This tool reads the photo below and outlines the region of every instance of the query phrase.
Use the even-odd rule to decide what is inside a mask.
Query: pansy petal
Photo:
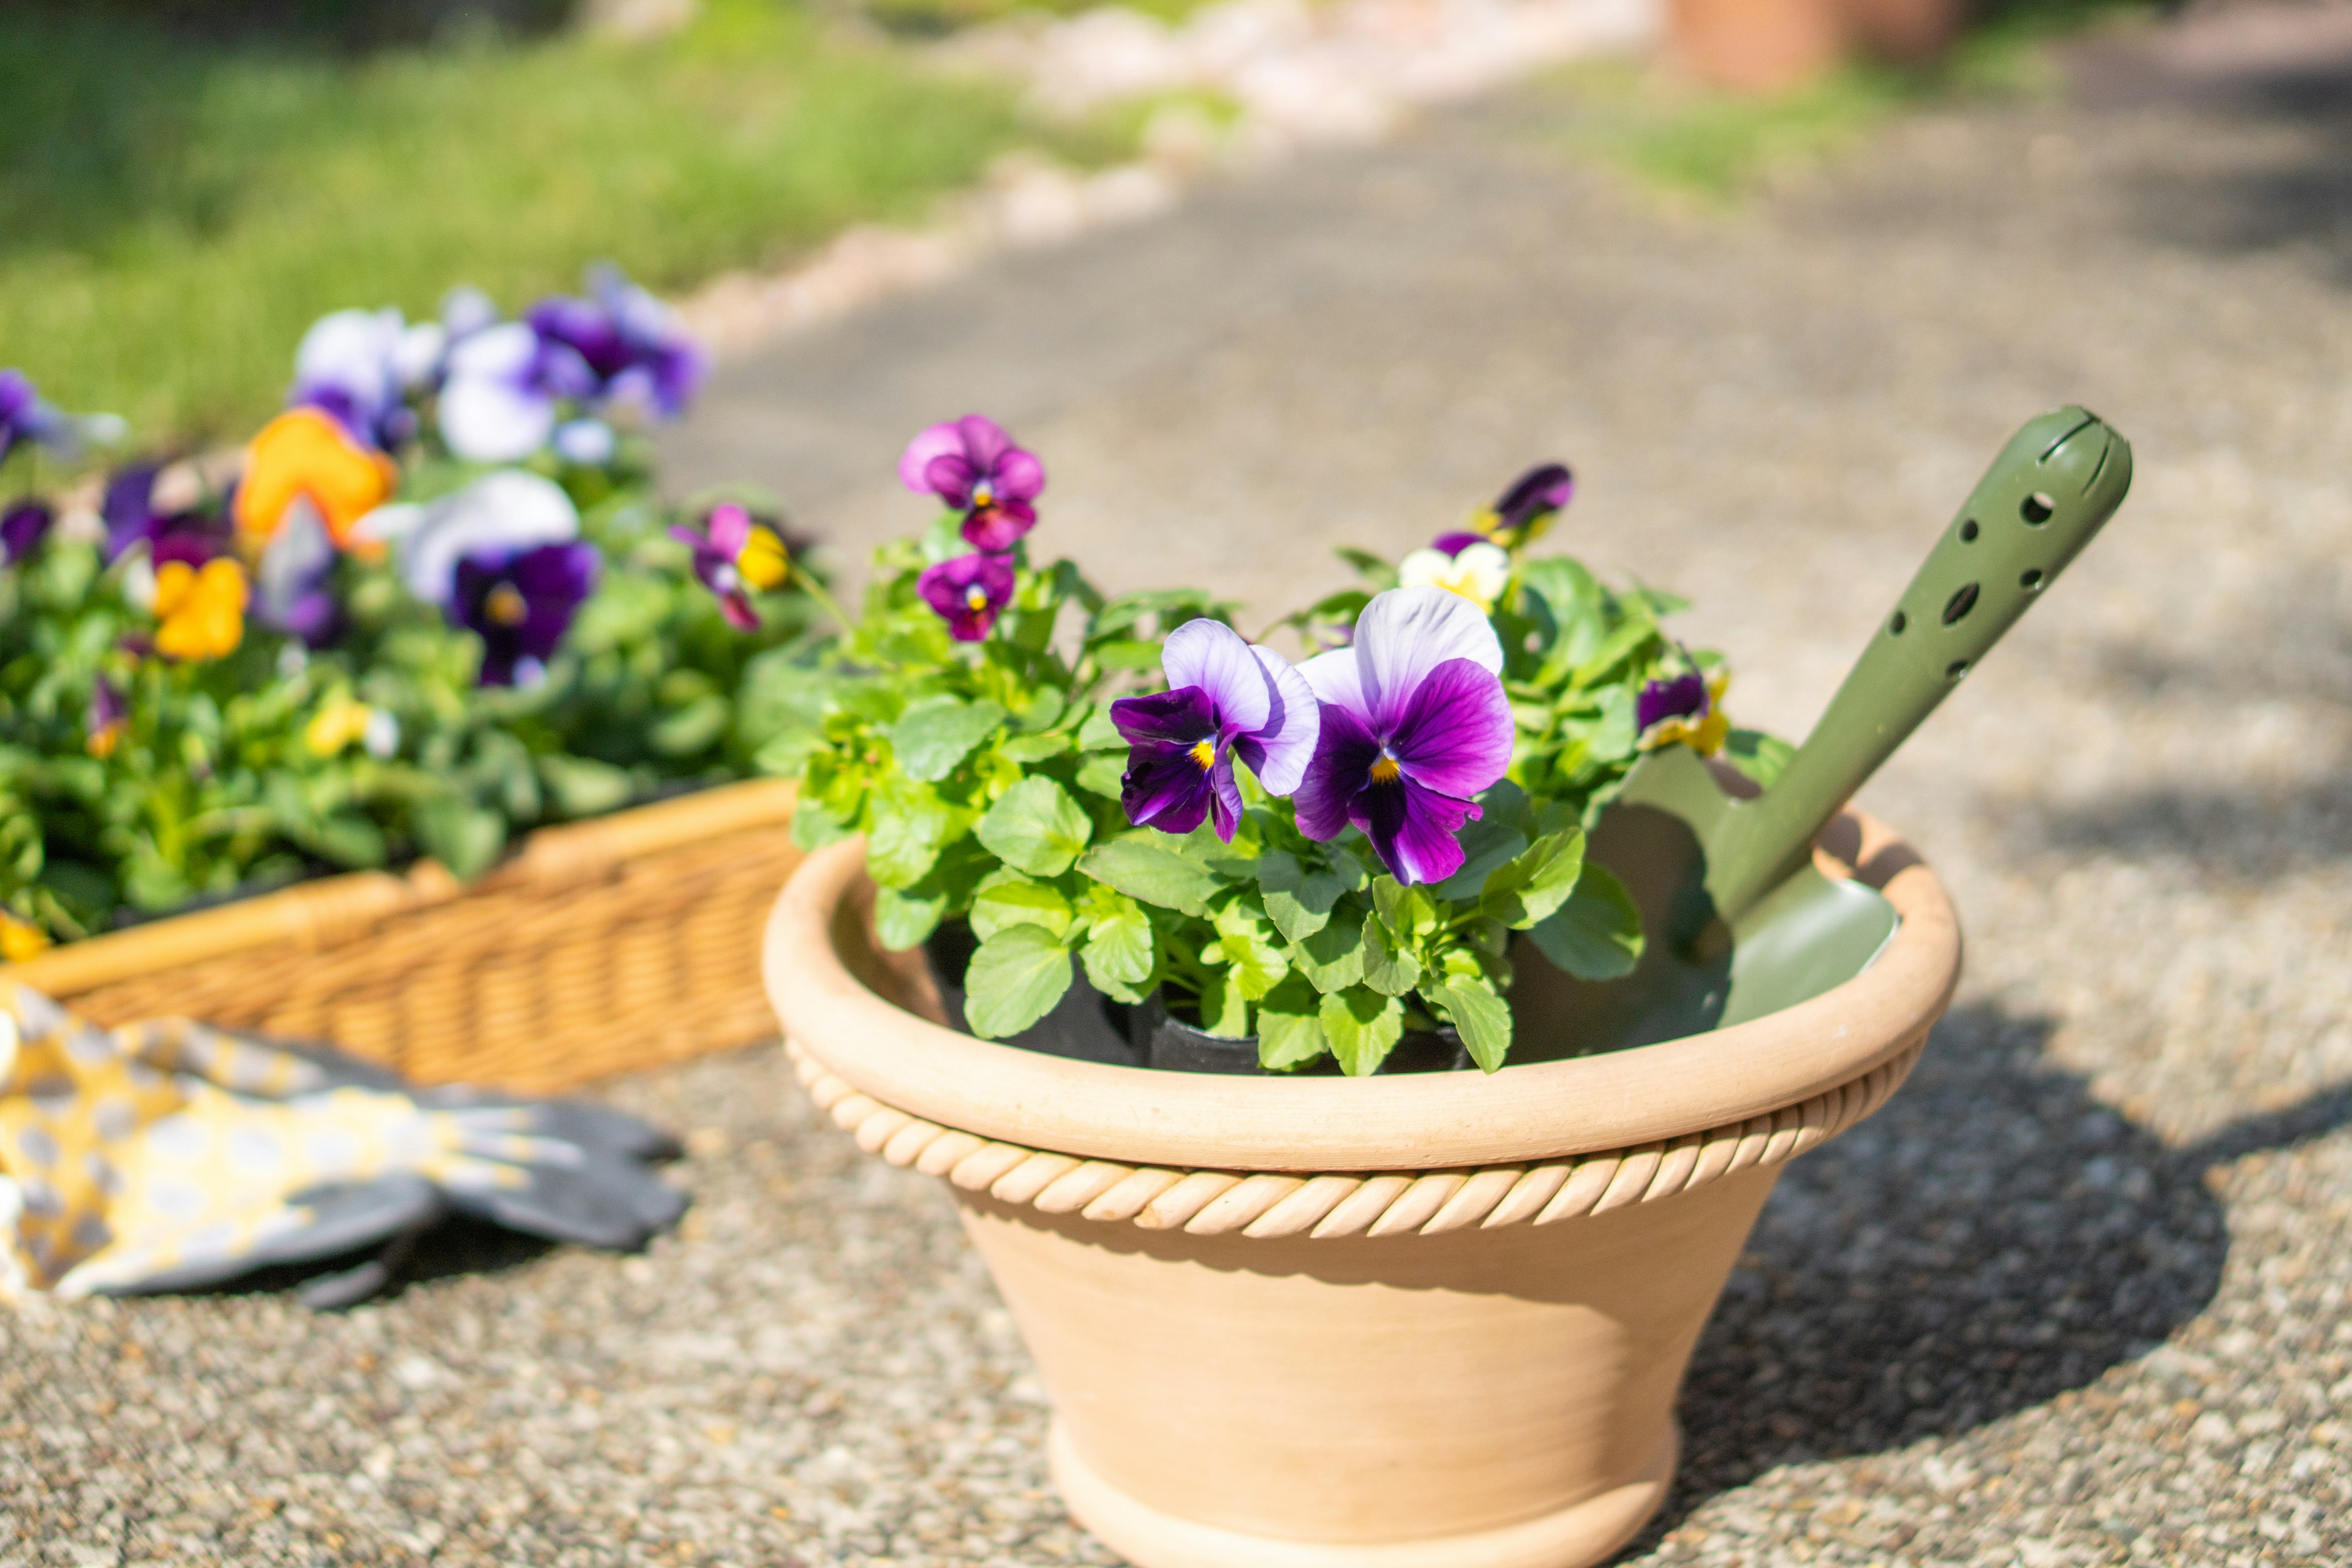
[[[1222,841],[1230,844],[1237,829],[1244,805],[1229,752],[1219,752],[1208,777],[1212,813],[1216,833]]]
[[[751,520],[747,509],[736,503],[723,502],[712,509],[709,518],[709,542],[712,548],[730,559],[740,553],[751,538]]]
[[[961,431],[953,422],[932,425],[920,432],[909,442],[899,461],[898,472],[903,487],[917,493],[933,493],[926,477],[929,467],[934,458],[951,453],[961,454],[963,443]]]
[[[1275,691],[1267,673],[1253,654],[1249,644],[1227,625],[1203,617],[1184,623],[1169,635],[1162,647],[1161,665],[1171,688],[1198,687],[1208,696],[1225,737],[1255,732],[1268,721]]]
[[[1355,714],[1341,706],[1323,705],[1316,752],[1293,797],[1297,828],[1308,837],[1324,842],[1335,837],[1350,826],[1356,795],[1366,786],[1370,768],[1381,754],[1377,742]]]
[[[1213,793],[1210,773],[1200,767],[1188,747],[1151,741],[1136,746],[1122,778],[1122,806],[1130,823],[1181,836],[1194,831],[1209,815]]]
[[[1417,689],[1387,742],[1405,776],[1444,795],[1473,798],[1500,779],[1510,763],[1515,724],[1499,679],[1465,659],[1455,659],[1440,666]]]
[[[1461,868],[1465,858],[1457,836],[1465,822],[1481,815],[1477,805],[1428,788],[1405,776],[1391,785],[1377,785],[1365,793],[1366,831],[1383,862],[1399,881],[1410,884],[1441,882]]]
[[[1635,719],[1637,731],[1645,731],[1669,719],[1703,717],[1710,707],[1707,683],[1695,669],[1670,679],[1649,681],[1637,695]]]
[[[1297,668],[1321,705],[1344,709],[1355,718],[1360,726],[1370,728],[1371,714],[1363,691],[1356,648],[1351,647],[1334,649],[1311,658]]]
[[[1392,729],[1418,687],[1440,664],[1464,658],[1497,675],[1504,665],[1500,643],[1486,616],[1469,601],[1443,588],[1425,587],[1391,589],[1375,596],[1358,618],[1355,646],[1365,700],[1377,733]]]
[[[1119,699],[1110,704],[1109,716],[1116,729],[1130,744],[1164,743],[1189,749],[1203,739],[1214,740],[1214,712],[1208,695],[1197,686],[1187,685],[1161,692]]]
[[[1265,671],[1273,689],[1273,703],[1267,720],[1236,746],[1267,792],[1277,796],[1290,795],[1298,786],[1314,754],[1321,722],[1321,704],[1301,673],[1279,654],[1262,645],[1249,647]]]
[[[438,413],[441,434],[452,451],[461,458],[482,462],[517,461],[530,456],[544,446],[557,421],[556,401],[505,378],[454,375],[440,395]],[[480,336],[490,337],[505,330],[498,327]]]
[[[963,521],[960,531],[963,538],[979,550],[1003,552],[1034,528],[1037,517],[1033,508],[1024,500],[1002,500],[991,505],[976,509]]]
[[[978,472],[989,473],[993,471],[1000,458],[1013,447],[1012,439],[1003,429],[986,416],[972,414],[957,422],[961,449]]]
[[[1045,486],[1045,471],[1040,459],[1024,449],[1013,447],[1005,451],[994,466],[994,492],[1000,500],[1029,500],[1034,499]]]
[[[922,489],[939,497],[951,506],[960,508],[968,504],[979,472],[969,459],[959,451],[944,453],[931,458],[924,469]]]

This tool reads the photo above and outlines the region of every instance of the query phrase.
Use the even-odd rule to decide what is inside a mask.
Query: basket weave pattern
[[[760,982],[761,919],[801,855],[790,841],[792,784],[762,780],[532,834],[513,859],[469,889],[430,862],[403,876],[360,872],[73,944],[0,971],[107,1026],[167,1015],[332,1045],[387,1064],[416,1082],[467,1081],[537,1093],[773,1037],[775,1024]]]

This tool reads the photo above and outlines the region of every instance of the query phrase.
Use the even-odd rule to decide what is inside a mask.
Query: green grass
[[[1043,140],[1004,84],[927,75],[889,46],[845,40],[783,0],[709,0],[701,21],[672,39],[635,46],[569,35],[356,52],[268,37],[211,41],[115,14],[9,5],[0,18],[0,364],[20,365],[63,406],[124,414],[145,442],[236,439],[278,403],[303,327],[331,308],[386,303],[429,313],[450,285],[469,280],[514,308],[541,291],[574,287],[583,264],[608,257],[656,289],[681,289],[730,268],[777,261],[857,220],[918,216],[935,194],[971,181],[1000,152]]]
[[[2051,41],[2107,20],[2150,14],[2147,0],[2013,0],[1997,6],[1934,68],[1906,70],[1866,64],[1846,65],[1791,92],[1751,96],[1706,91],[1617,61],[1573,67],[1555,78],[1576,102],[1564,139],[1572,151],[1616,166],[1654,188],[1713,207],[1733,205],[1773,172],[1832,158],[1907,108],[1971,97],[2028,95],[2054,89],[2058,78],[2046,47]]]

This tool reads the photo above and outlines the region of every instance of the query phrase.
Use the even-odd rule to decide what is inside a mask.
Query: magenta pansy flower
[[[975,552],[927,567],[917,581],[917,593],[950,624],[952,637],[959,641],[977,641],[985,637],[1013,595],[1016,573],[1007,555]]]
[[[1034,455],[1016,446],[1003,429],[986,417],[976,415],[928,427],[911,441],[899,460],[899,477],[908,489],[938,496],[950,507],[966,513],[961,531],[967,541],[982,552],[1005,552],[1035,525],[1036,514],[1032,503],[1045,485],[1045,468]]]
[[[1315,754],[1295,795],[1298,826],[1309,837],[1328,841],[1352,825],[1366,835],[1384,866],[1400,882],[1439,882],[1459,869],[1465,857],[1455,837],[1465,822],[1481,815],[1474,798],[1503,777],[1512,752],[1513,721],[1499,677],[1504,658],[1489,618],[1469,601],[1440,587],[1393,589],[1375,596],[1358,619],[1353,647],[1318,655],[1299,670],[1321,704],[1320,734]]]
[[[782,586],[790,573],[790,550],[779,529],[756,518],[740,502],[725,501],[712,507],[699,529],[680,525],[671,527],[670,536],[692,547],[695,574],[718,599],[726,619],[740,630],[755,630],[761,623],[751,597],[752,591],[768,592]]]
[[[1122,805],[1130,822],[1176,835],[1189,834],[1212,815],[1220,838],[1232,841],[1244,806],[1232,764],[1237,755],[1273,795],[1287,795],[1297,788],[1315,752],[1321,720],[1316,695],[1297,670],[1272,650],[1247,642],[1223,624],[1203,618],[1188,622],[1167,637],[1161,661],[1171,689],[1112,702],[1109,716],[1130,747],[1129,763],[1122,778]]]

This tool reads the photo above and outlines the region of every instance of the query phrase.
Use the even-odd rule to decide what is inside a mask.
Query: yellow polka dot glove
[[[261,1040],[174,1018],[101,1030],[31,990],[0,982],[0,1298],[34,1290],[67,1297],[194,1289],[266,1268],[337,1258],[396,1238],[404,1242],[454,1211],[546,1238],[633,1249],[679,1217],[687,1200],[648,1167],[677,1152],[667,1136],[638,1120],[586,1102],[525,1100],[458,1087],[412,1089],[393,1074],[327,1048]],[[305,1297],[317,1305],[344,1305],[392,1283],[393,1267],[383,1258],[318,1283]]]

